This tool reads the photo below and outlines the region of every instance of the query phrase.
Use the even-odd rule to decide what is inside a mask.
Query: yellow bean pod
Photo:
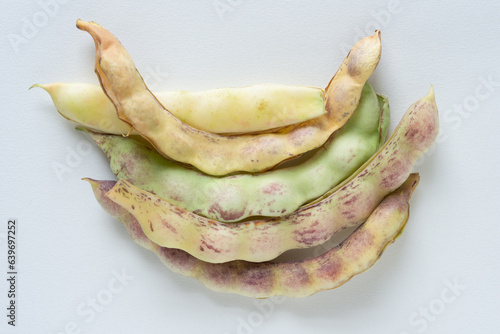
[[[391,244],[403,231],[409,216],[409,200],[419,181],[419,174],[411,174],[402,186],[383,199],[362,225],[340,244],[318,257],[294,262],[273,263],[269,262],[257,263],[242,261],[235,261],[219,264],[208,263],[200,260],[181,250],[177,249],[162,247],[150,240],[145,234],[134,216],[108,199],[105,194],[114,185],[115,181],[98,181],[87,179],[91,184],[98,202],[109,213],[124,224],[129,234],[137,244],[155,253],[162,262],[173,271],[182,275],[195,278],[211,290],[220,292],[233,293],[256,298],[265,298],[278,295],[292,297],[304,297],[320,291],[337,288],[355,276],[369,269],[380,257],[387,245]]]
[[[432,86],[429,93],[410,107],[387,143],[350,177],[328,196],[317,203],[309,204],[291,214],[281,217],[228,224],[208,219],[182,209],[150,193],[132,185],[124,179],[119,180],[107,195],[109,199],[124,208],[138,220],[145,234],[154,242],[161,246],[182,249],[205,262],[220,263],[239,259],[255,262],[260,262],[272,259],[289,249],[313,247],[326,241],[336,232],[365,220],[383,198],[396,189],[406,180],[418,158],[433,145],[438,133],[438,115]]]
[[[324,93],[320,87],[294,86],[271,84],[262,84],[239,88],[223,88],[201,91],[166,91],[153,93],[162,105],[181,121],[193,127],[207,132],[231,134],[252,133],[275,130],[286,126],[303,122],[325,114]],[[82,83],[59,83],[36,84],[31,87],[40,87],[49,93],[58,112],[65,118],[94,131],[110,134],[127,135],[130,131],[130,125],[117,117],[116,110],[114,106],[104,93],[100,86]],[[129,134],[138,134],[134,130]]]
[[[153,193],[174,205],[205,217],[225,222],[235,222],[254,216],[276,217],[292,213],[301,206],[321,196],[347,178],[377,151],[385,140],[390,116],[388,100],[378,97],[372,87],[366,82],[357,110],[345,125],[331,137],[323,147],[305,159],[302,163],[286,168],[274,169],[263,173],[251,174],[246,173],[220,177],[207,175],[165,158],[149,147],[148,143],[140,143],[131,137],[125,138],[119,135],[98,134],[90,131],[86,131],[108,157],[111,169],[118,179],[125,179],[137,187]]]
[[[115,106],[119,118],[127,122],[140,134],[149,141],[163,156],[192,165],[210,175],[224,175],[235,171],[258,172],[269,169],[283,161],[297,156],[320,146],[337,130],[345,124],[357,107],[364,84],[378,64],[381,53],[380,32],[361,40],[354,46],[325,90],[325,102],[326,114],[295,126],[287,127],[276,133],[234,136],[223,136],[202,131],[185,124],[169,112],[148,89],[136,68],[131,57],[116,37],[107,30],[95,23],[77,20],[77,28],[88,32],[93,38],[96,46],[95,61],[95,69],[103,89]]]

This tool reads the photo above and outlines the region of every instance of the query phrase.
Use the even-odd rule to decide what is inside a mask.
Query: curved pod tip
[[[84,178],[83,178],[80,180],[86,181],[90,184],[93,190],[93,191],[97,191],[96,190],[99,186],[99,182],[94,179],[86,177]]]
[[[377,40],[380,44],[381,40],[381,31],[379,30],[375,30],[375,33],[369,37],[376,39],[377,39]]]
[[[95,22],[91,21],[85,21],[79,18],[76,21],[76,27],[79,29],[84,30],[88,29],[91,24],[98,25]]]
[[[55,86],[57,86],[57,83],[47,84],[42,84],[36,83],[29,87],[30,91],[33,88],[41,88],[50,94],[52,94]]]
[[[429,91],[427,95],[427,99],[434,102],[435,104],[435,94],[433,85],[431,84]]]
[[[80,19],[77,19],[76,23],[76,27],[81,30],[88,32],[92,37],[95,41],[96,45],[100,43],[106,42],[109,40],[109,36],[112,36],[110,32],[105,29],[97,23],[93,21],[84,21]],[[100,31],[102,35],[101,36],[96,32]],[[103,37],[105,38],[100,38]]]

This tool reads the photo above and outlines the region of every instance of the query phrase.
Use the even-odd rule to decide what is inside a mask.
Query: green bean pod
[[[336,232],[365,220],[385,196],[396,189],[406,180],[418,158],[433,145],[438,133],[438,117],[433,88],[431,87],[428,95],[413,104],[406,113],[388,142],[357,171],[334,191],[322,200],[304,207],[287,216],[229,224],[211,220],[180,208],[121,179],[107,194],[108,198],[124,208],[136,217],[146,235],[154,242],[161,246],[182,249],[196,257],[207,262],[220,263],[239,259],[255,262],[260,262],[272,259],[289,249],[313,247],[326,241]]]
[[[131,138],[96,133],[86,131],[105,153],[109,160],[111,169],[118,179],[125,179],[140,188],[153,193],[171,203],[184,209],[209,218],[225,222],[232,222],[254,216],[279,216],[292,213],[302,205],[320,196],[340,183],[350,175],[375,153],[385,138],[389,124],[388,120],[390,114],[388,101],[384,98],[378,98],[372,87],[367,83],[363,90],[358,108],[344,127],[332,136],[325,146],[304,162],[298,165],[257,174],[243,174],[221,177],[209,176],[167,159],[146,145]]]

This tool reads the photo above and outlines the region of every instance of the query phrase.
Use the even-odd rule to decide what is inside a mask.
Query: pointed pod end
[[[372,45],[372,48],[376,48],[374,49],[380,48],[381,50],[381,32],[380,30],[376,30],[374,34],[371,35],[366,37],[359,41],[363,41],[363,40]]]
[[[34,84],[30,86],[29,89],[30,90],[35,87],[39,87],[44,89],[43,85],[41,84]]]
[[[431,85],[429,90],[425,98],[424,99],[428,101],[428,102],[432,105],[433,111],[434,109],[437,115],[437,104],[435,98],[435,94],[433,85]]]
[[[44,90],[54,99],[55,96],[57,96],[57,93],[60,88],[61,88],[61,84],[59,83],[40,84],[36,83],[29,87],[29,90],[36,87],[41,88]]]
[[[118,181],[111,180],[107,180],[105,181],[101,180],[97,180],[90,178],[82,178],[82,180],[89,182],[96,197],[102,197],[102,193],[103,194],[107,192],[114,187],[117,182]]]
[[[118,39],[105,28],[97,23],[93,21],[84,21],[79,18],[76,22],[76,27],[81,30],[88,32],[94,40],[96,48],[96,52],[101,52],[105,49],[113,45],[120,45]],[[99,77],[99,74],[102,70],[96,68],[96,72]]]
[[[92,23],[96,24],[94,22],[88,21],[83,21],[82,19],[78,18],[76,22],[76,27],[81,30],[88,31],[88,28],[89,30]]]
[[[430,100],[434,100],[435,102],[435,94],[433,85],[431,84],[429,91],[427,95],[427,98]]]
[[[114,37],[109,31],[99,24],[93,21],[84,21],[80,19],[77,19],[76,23],[76,27],[81,30],[85,31],[89,33],[95,38],[100,37],[104,37],[102,36],[109,38],[108,36],[110,36]]]
[[[91,178],[85,177],[87,178],[82,178],[82,180],[89,182],[94,192],[98,189],[100,184],[97,180]]]
[[[54,102],[58,99],[58,92],[61,85],[60,83],[40,84],[36,83],[29,87],[29,90],[36,87],[41,88],[48,93]],[[63,114],[61,115],[66,118],[68,118]]]
[[[379,30],[375,30],[375,33],[370,36],[366,37],[365,38],[375,43],[380,44],[381,44],[381,31]]]
[[[76,22],[76,27],[81,30],[87,32],[91,35],[95,42],[97,48],[97,44],[101,42],[103,34],[104,36],[107,31],[101,26],[95,22],[91,21],[84,21],[80,19],[79,18]]]

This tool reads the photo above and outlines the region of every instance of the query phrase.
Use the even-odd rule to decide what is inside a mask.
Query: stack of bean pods
[[[96,23],[77,20],[77,27],[91,34],[96,45],[95,68],[101,87],[82,84],[61,84],[37,85],[49,92],[59,112],[65,117],[79,124],[79,129],[87,133],[105,154],[118,181],[99,181],[87,178],[100,205],[111,215],[122,222],[135,242],[156,254],[164,264],[174,271],[197,279],[210,289],[261,298],[277,295],[300,297],[337,287],[374,264],[385,248],[402,232],[409,215],[409,199],[419,180],[419,175],[410,173],[418,158],[433,145],[438,133],[438,115],[432,87],[427,95],[411,105],[390,138],[385,141],[389,125],[388,99],[377,95],[367,81],[379,62],[381,51],[380,31],[355,44],[326,88],[277,85],[260,85],[243,88],[214,89],[209,91],[152,93],[146,86],[127,51],[113,34]],[[272,260],[287,250],[313,247],[326,243],[337,231],[357,226],[354,232],[337,246],[318,256],[292,262],[277,262]]]

